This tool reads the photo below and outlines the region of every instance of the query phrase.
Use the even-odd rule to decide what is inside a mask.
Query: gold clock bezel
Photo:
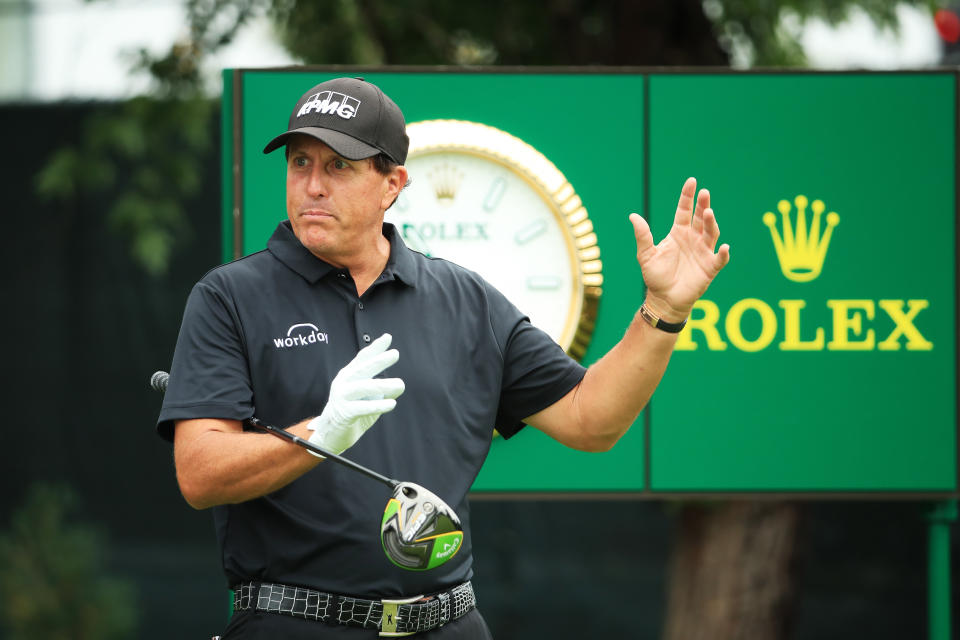
[[[538,193],[548,206],[564,237],[571,266],[574,286],[559,344],[570,355],[578,360],[583,358],[594,330],[603,281],[602,266],[597,238],[587,211],[570,183],[553,163],[529,144],[506,132],[491,126],[471,121],[440,119],[415,122],[407,126],[410,143],[408,159],[444,152],[464,153],[492,160],[518,175]]]

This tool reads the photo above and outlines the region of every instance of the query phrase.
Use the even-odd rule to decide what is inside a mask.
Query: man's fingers
[[[373,380],[376,384],[380,393],[383,398],[391,399],[395,399],[402,395],[405,390],[405,384],[403,380],[399,378],[389,378],[387,379],[377,379]]]
[[[703,243],[713,252],[719,237],[720,230],[714,214],[713,210],[708,208],[704,212],[703,218],[704,223]],[[724,268],[729,261],[730,253],[730,249],[729,244],[724,243],[712,257],[714,273],[715,274]]]
[[[674,224],[679,225],[689,225],[694,211],[694,197],[696,193],[696,178],[690,177],[685,182],[682,188],[676,212]]]
[[[360,358],[359,354],[344,370],[348,372],[349,379],[359,379],[372,378],[394,364],[399,360],[399,352],[395,349],[390,349],[382,353],[371,355],[367,353],[365,358]]]
[[[388,333],[384,333],[379,337],[361,350],[355,359],[362,357],[369,357],[386,351],[389,347],[392,341],[392,335]]]
[[[697,194],[696,205],[693,216],[692,225],[693,230],[698,233],[703,229],[703,214],[710,206],[710,195],[708,189],[701,189],[699,193]]]
[[[704,243],[713,250],[719,237],[719,227],[714,213],[712,209],[708,208],[703,212],[703,221]]]
[[[405,391],[405,384],[401,378],[375,378],[370,379],[352,381],[345,383],[342,388],[342,397],[348,401],[365,400],[374,400],[386,398],[396,399]]]
[[[350,421],[365,416],[377,416],[391,411],[395,408],[397,403],[395,399],[387,398],[386,399],[370,400],[360,400],[347,403],[343,412]]]
[[[644,256],[653,249],[654,245],[652,233],[646,220],[636,213],[631,213],[629,218],[633,226],[637,247],[637,257],[638,261],[643,262]]]
[[[719,250],[715,257],[715,267],[717,272],[723,269],[729,261],[730,257],[730,248],[728,244],[722,244]]]

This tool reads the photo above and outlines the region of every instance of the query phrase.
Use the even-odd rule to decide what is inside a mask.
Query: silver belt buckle
[[[397,615],[399,606],[403,604],[411,604],[420,600],[425,596],[420,595],[411,598],[403,599],[381,599],[382,609],[381,629],[378,636],[385,637],[400,637],[412,635],[416,632],[397,632]]]

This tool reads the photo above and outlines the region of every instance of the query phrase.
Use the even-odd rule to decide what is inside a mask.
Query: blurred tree
[[[703,0],[703,9],[714,24],[718,42],[733,58],[736,66],[766,67],[801,66],[807,63],[800,42],[803,24],[808,19],[817,18],[835,26],[848,19],[852,11],[860,11],[866,14],[878,28],[888,28],[896,31],[899,26],[897,11],[899,5],[926,7],[932,14],[941,3],[935,0],[778,0]]]
[[[666,616],[663,635],[664,640],[776,640],[791,637],[797,579],[798,549],[796,542],[802,510],[799,504],[779,501],[742,501],[705,503],[689,502],[679,505],[678,530],[671,558]]]
[[[385,0],[336,1],[319,3],[306,0],[278,0],[271,10],[286,48],[305,61],[330,64],[413,65],[631,65],[727,65],[727,56],[719,46],[699,0],[662,0],[658,2],[635,2],[628,0],[553,0],[537,4],[504,0],[452,3],[441,0],[413,0],[402,4]]]
[[[110,192],[112,203],[106,214],[109,225],[129,243],[131,256],[140,267],[155,276],[165,273],[176,247],[186,245],[192,230],[184,203],[199,192],[199,164],[211,144],[217,101],[205,95],[202,67],[205,58],[231,42],[236,34],[266,4],[258,0],[187,0],[188,36],[174,43],[166,53],[156,57],[143,48],[133,54],[132,73],[148,73],[154,84],[149,95],[134,98],[117,105],[108,105],[84,122],[82,139],[76,146],[65,146],[54,153],[36,179],[35,186],[40,197],[68,204],[86,192]],[[64,215],[69,215],[70,206],[63,207]]]
[[[520,3],[503,0],[451,4],[442,0],[414,0],[401,4],[384,0],[343,0],[319,3],[308,0],[275,0],[270,11],[281,30],[282,40],[288,50],[309,63],[338,64],[434,64],[703,66],[726,65],[733,59],[741,61],[741,66],[800,66],[806,62],[799,40],[803,21],[817,17],[831,24],[842,23],[854,9],[864,11],[879,27],[898,28],[897,4],[937,7],[935,0],[905,0],[899,3],[886,0],[665,0],[641,2],[630,0],[553,0],[541,3]]]
[[[8,640],[106,640],[130,638],[135,629],[137,616],[132,588],[127,582],[106,575],[102,565],[103,541],[95,530],[85,525],[69,522],[68,515],[74,510],[76,501],[71,491],[59,486],[38,485],[33,487],[25,503],[13,516],[8,530],[0,532],[0,624]]]

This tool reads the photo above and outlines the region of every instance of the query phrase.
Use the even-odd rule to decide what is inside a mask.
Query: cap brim
[[[326,144],[337,153],[348,160],[359,160],[377,155],[380,150],[339,131],[316,127],[305,127],[288,131],[274,138],[265,147],[262,153],[267,154],[286,144],[291,136],[301,134],[310,136]]]

